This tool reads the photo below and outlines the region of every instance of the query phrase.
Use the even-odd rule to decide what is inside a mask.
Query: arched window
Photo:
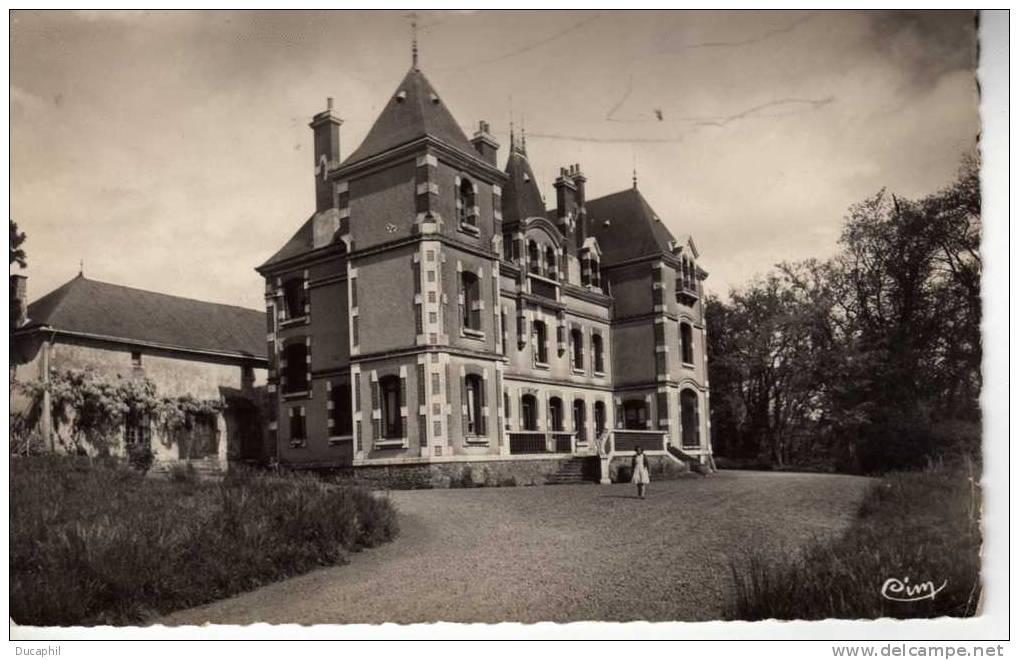
[[[683,363],[689,365],[694,365],[693,335],[691,325],[685,322],[680,324],[681,350],[681,358]]]
[[[604,372],[604,362],[603,341],[600,334],[592,334],[592,342],[594,357],[594,369],[596,373],[600,373]]]
[[[554,280],[557,279],[556,254],[554,248],[549,245],[546,249],[546,262],[545,271],[547,277]]]
[[[535,360],[540,363],[547,364],[548,360],[548,335],[545,321],[534,321]]]
[[[381,411],[381,438],[403,438],[401,411],[401,402],[402,398],[401,387],[401,379],[396,376],[386,376],[379,380],[380,403]]]
[[[462,323],[464,328],[481,331],[481,309],[480,284],[478,276],[470,271],[464,270],[461,274],[461,305]]]
[[[481,377],[475,374],[465,376],[465,393],[466,399],[464,403],[466,410],[466,433],[470,435],[485,435],[483,413],[483,381]]]
[[[563,431],[563,407],[562,400],[556,396],[549,399],[548,407],[549,419],[549,431],[559,432]]]
[[[477,220],[473,210],[475,205],[474,200],[474,184],[464,176],[457,188],[456,205],[457,218],[460,224],[464,224],[476,226]]]
[[[583,334],[580,329],[573,328],[570,333],[572,346],[573,368],[579,370],[583,370],[584,366],[583,361],[584,348],[583,343]]]
[[[530,394],[526,394],[521,397],[521,425],[524,430],[534,431],[537,430],[537,401],[535,396]]]
[[[645,429],[649,428],[649,419],[646,400],[642,399],[632,399],[623,402],[624,420],[624,428],[629,429]]]
[[[700,447],[700,423],[699,398],[696,392],[691,389],[683,389],[680,394],[681,421],[682,435],[682,443],[683,447]]]
[[[577,435],[578,442],[586,442],[586,407],[585,402],[581,399],[575,399],[573,403],[573,430]]]
[[[285,365],[283,371],[284,382],[281,387],[284,393],[308,392],[308,365],[307,361],[308,351],[307,345],[303,339],[299,339],[286,344],[284,348],[284,355]]]
[[[528,242],[528,257],[529,271],[534,274],[540,274],[540,262],[539,249],[537,243],[533,240]]]
[[[594,417],[596,434],[599,436],[605,431],[606,425],[605,404],[601,401],[596,401],[594,405]]]

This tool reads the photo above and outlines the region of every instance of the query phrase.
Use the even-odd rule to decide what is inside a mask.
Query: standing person
[[[632,470],[632,483],[637,484],[638,495],[640,499],[645,499],[646,487],[650,480],[647,459],[643,451],[642,447],[638,446],[635,449],[635,454],[632,460],[631,466]]]

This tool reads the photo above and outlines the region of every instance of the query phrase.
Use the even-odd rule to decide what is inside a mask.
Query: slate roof
[[[54,329],[177,348],[266,358],[266,312],[236,306],[201,301],[92,280],[80,275],[27,306],[28,327],[46,325]]]
[[[505,171],[508,176],[508,181],[504,184],[502,192],[502,208],[503,224],[511,225],[532,216],[546,217],[546,210],[533,171],[523,148],[511,144],[510,154],[508,158]]]
[[[308,252],[313,248],[313,229],[314,215],[306,220],[290,239],[285,243],[283,247],[261,265],[255,270],[260,270],[272,265]]]
[[[640,192],[635,187],[585,202],[589,220],[589,235],[596,237],[603,254],[603,264],[611,264],[639,257],[671,251],[671,243],[676,242],[674,237]],[[604,225],[606,220],[610,221],[609,227]]]
[[[344,160],[342,165],[356,163],[427,135],[458,149],[477,159],[477,153],[441,98],[421,71],[411,68],[391,97],[359,147]]]

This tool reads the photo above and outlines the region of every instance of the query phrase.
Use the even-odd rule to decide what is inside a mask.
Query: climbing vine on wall
[[[116,443],[125,424],[130,419],[145,420],[161,429],[166,436],[173,436],[182,431],[189,431],[198,419],[214,416],[222,410],[224,405],[220,399],[200,399],[190,395],[175,397],[159,396],[155,383],[148,378],[109,376],[92,369],[53,371],[48,382],[19,383],[20,389],[33,399],[30,416],[32,426],[39,420],[44,392],[49,392],[51,417],[54,429],[65,429],[71,435],[68,439],[73,448],[84,452],[87,445],[99,454],[107,454]]]

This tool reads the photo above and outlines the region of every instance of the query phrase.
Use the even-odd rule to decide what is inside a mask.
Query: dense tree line
[[[835,258],[779,265],[769,274],[731,292],[727,302],[712,296],[707,302],[713,441],[717,456],[777,467],[795,465],[866,471],[918,466],[939,455],[979,452],[981,276],[979,164],[967,156],[953,185],[919,200],[908,200],[884,190],[849,208]]]

